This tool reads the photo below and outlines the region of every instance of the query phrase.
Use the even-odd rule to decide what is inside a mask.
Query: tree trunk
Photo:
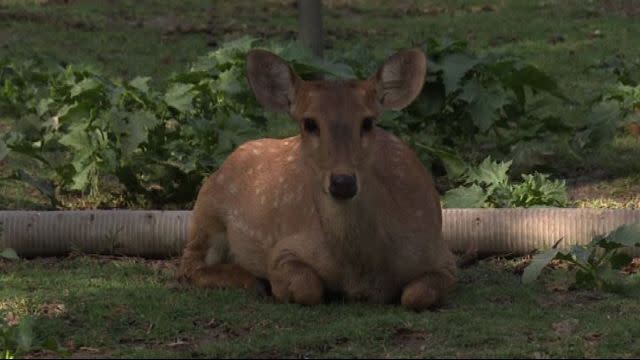
[[[298,0],[299,17],[300,27],[300,39],[305,47],[311,50],[314,55],[319,58],[323,58],[323,39],[322,16],[322,0]]]

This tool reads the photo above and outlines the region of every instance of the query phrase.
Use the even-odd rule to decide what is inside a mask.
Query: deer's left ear
[[[426,57],[422,51],[416,48],[400,51],[388,58],[385,62],[370,79],[375,83],[378,99],[383,109],[401,110],[410,104],[419,94],[423,86],[426,72]]]

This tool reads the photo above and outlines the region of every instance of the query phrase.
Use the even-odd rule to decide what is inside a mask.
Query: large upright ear
[[[388,58],[371,79],[375,82],[376,86],[378,99],[383,109],[401,110],[410,104],[419,94],[423,86],[426,72],[426,57],[422,51],[416,48],[400,51]]]
[[[255,49],[249,52],[247,56],[247,74],[250,85],[259,103],[267,109],[272,111],[287,112],[290,110],[290,105],[293,100],[295,93],[295,87],[296,83],[299,79],[286,62],[276,55],[268,51]]]

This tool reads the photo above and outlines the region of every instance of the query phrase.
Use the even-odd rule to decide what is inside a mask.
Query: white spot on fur
[[[288,161],[286,162],[291,162],[295,159],[294,158],[293,156],[288,156],[286,160]]]
[[[254,149],[252,150],[253,154],[258,155],[262,152],[258,151],[260,150]]]
[[[233,227],[246,235],[248,235],[252,237],[254,236],[254,232],[251,228],[244,220],[239,217],[234,215],[230,217],[230,222]]]
[[[238,192],[237,186],[235,184],[231,184],[229,187],[229,192],[234,195],[236,195]]]
[[[261,170],[264,164],[259,164],[256,169],[259,170]]]
[[[217,183],[219,184],[223,184],[224,180],[224,175],[221,173],[219,173],[217,177]]]
[[[423,211],[422,210],[418,210],[416,213],[417,216],[421,217],[423,215]]]

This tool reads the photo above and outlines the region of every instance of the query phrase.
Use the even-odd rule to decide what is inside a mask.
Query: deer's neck
[[[380,232],[379,224],[376,220],[375,205],[370,199],[359,196],[345,203],[338,203],[328,195],[323,193],[316,200],[315,204],[321,222],[324,238],[331,252],[338,258],[361,259],[357,262],[378,264],[382,263],[386,255],[384,234]]]

